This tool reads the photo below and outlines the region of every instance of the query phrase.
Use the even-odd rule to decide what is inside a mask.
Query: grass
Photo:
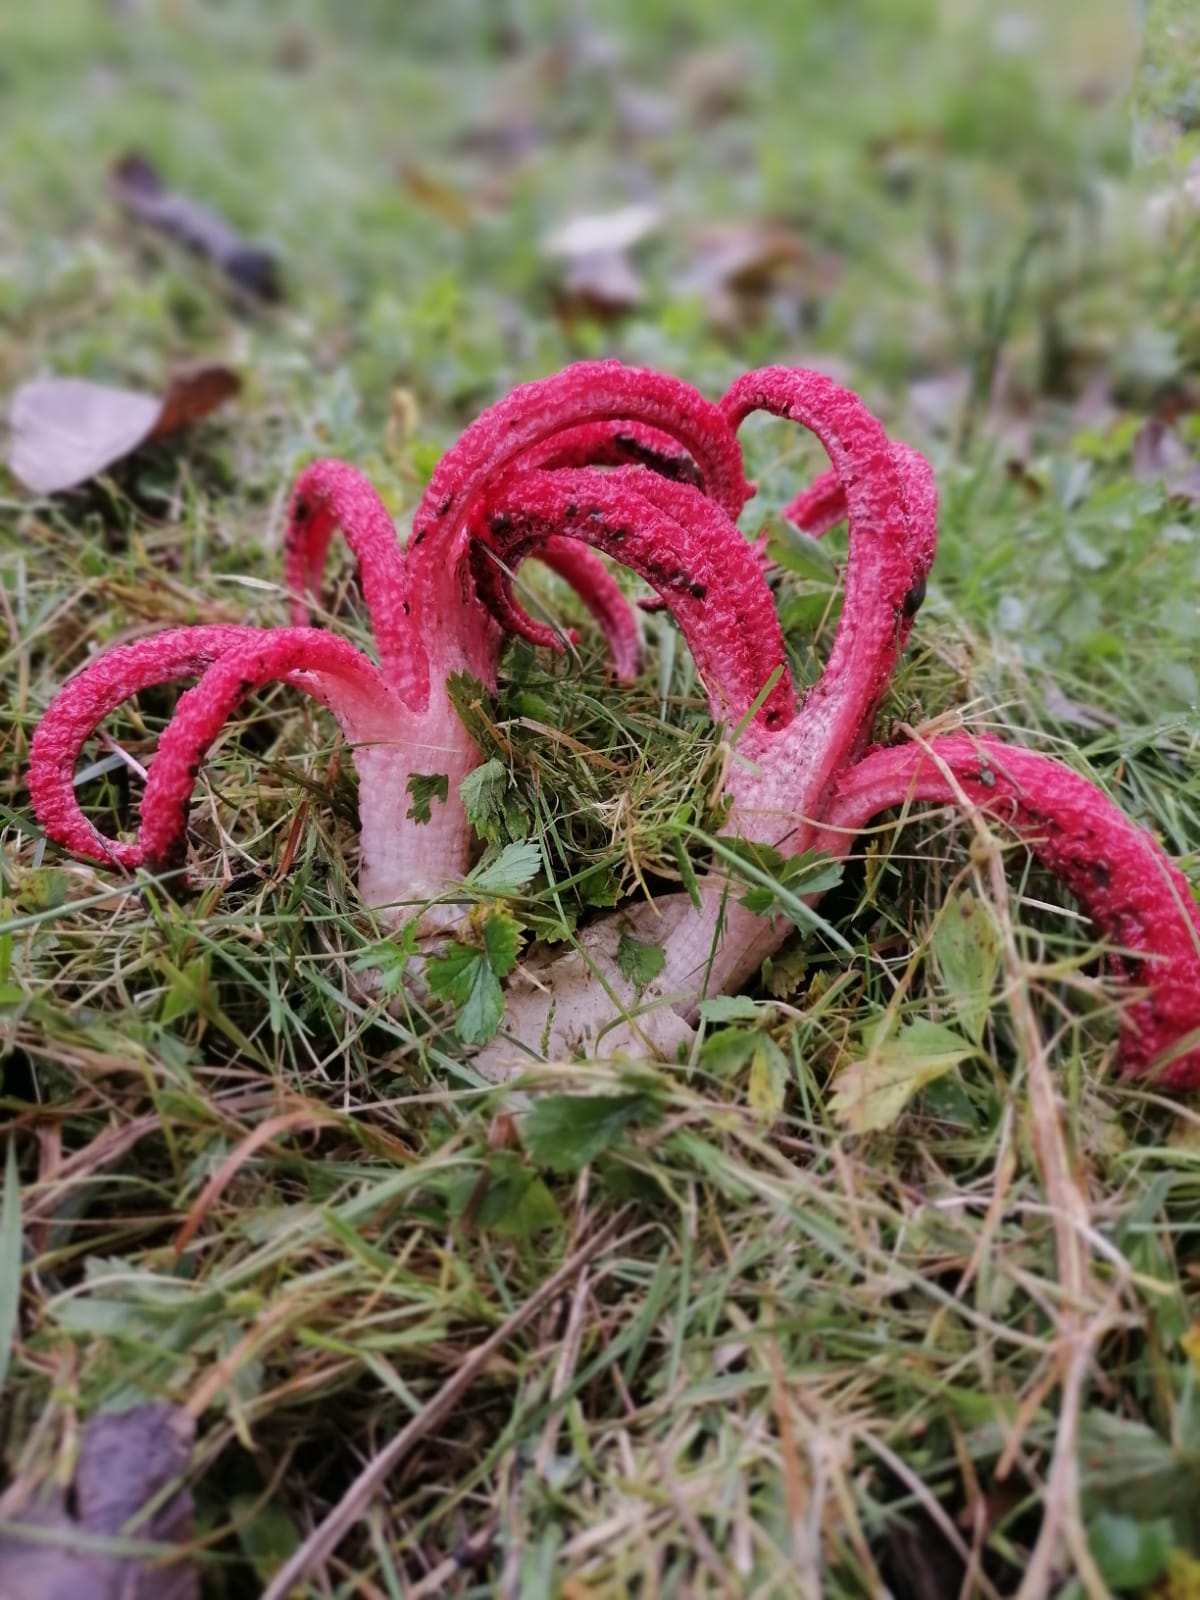
[[[25,1208],[21,1271],[0,1241],[0,1334],[20,1298],[0,1415],[7,1473],[65,1469],[86,1416],[146,1396],[187,1405],[200,1429],[190,1477],[206,1596],[258,1595],[372,1460],[389,1470],[295,1595],[926,1595],[1192,1593],[1200,1582],[1200,1122],[1194,1105],[1115,1078],[1115,1005],[1087,926],[1024,855],[935,814],[882,834],[735,1015],[711,1020],[692,1064],[535,1066],[520,1144],[510,1094],[480,1085],[443,1008],[365,1000],[355,970],[387,954],[353,890],[355,811],[349,763],[323,717],[279,692],[261,697],[222,742],[196,794],[191,899],[70,861],[40,838],[23,785],[28,741],[42,707],[87,653],[137,629],[212,619],[278,621],[281,500],[299,464],[318,451],[361,463],[404,525],[438,456],[474,412],[517,382],[597,351],[664,366],[717,395],[740,369],[770,361],[830,364],[938,466],[943,516],[931,594],[882,720],[963,719],[1068,758],[1152,826],[1197,877],[1197,513],[1133,469],[1141,422],[1167,410],[1194,446],[1200,276],[1194,223],[1148,228],[1144,192],[1162,173],[1130,169],[1131,109],[1184,142],[1148,152],[1170,168],[1190,137],[1171,7],[1149,4],[1143,72],[1125,7],[1093,4],[1047,18],[931,0],[756,6],[731,34],[723,6],[639,0],[567,27],[550,5],[130,6],[59,0],[0,16],[0,97],[10,135],[0,208],[0,370],[6,389],[46,368],[150,387],[183,358],[229,359],[246,379],[237,407],[87,493],[38,504],[0,483],[0,1090]],[[721,763],[687,654],[655,619],[649,671],[627,695],[608,693],[593,635],[568,659],[510,650],[487,744],[511,776],[505,833],[541,841],[557,885],[512,900],[516,915],[545,937],[705,856]],[[836,1077],[874,1032],[953,1021],[964,1003],[939,931],[965,891],[989,911],[1001,945],[973,1052],[879,1131],[853,1134],[836,1118]],[[105,191],[106,164],[132,145],[283,255],[289,295],[277,311],[237,312],[206,268],[124,225]],[[564,303],[537,240],[568,214],[649,195],[666,219],[641,254],[646,303],[611,322]],[[702,260],[705,223],[767,217],[797,230],[802,263],[718,324],[679,277]],[[137,786],[116,749],[146,761],[171,703],[159,693],[113,717],[85,789],[98,821],[127,822]],[[815,570],[785,573],[779,599],[797,674],[815,677],[836,620],[836,583]],[[764,424],[747,444],[767,514],[804,482],[816,459],[793,431]],[[364,636],[353,583],[339,587],[337,626]]]

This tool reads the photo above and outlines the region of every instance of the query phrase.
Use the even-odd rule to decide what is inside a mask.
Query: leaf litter
[[[46,496],[82,486],[144,446],[200,422],[241,389],[240,377],[228,367],[218,364],[195,366],[174,376],[160,396],[110,386],[79,377],[56,377],[28,382],[16,390],[10,402],[8,466],[15,477],[29,490]]]

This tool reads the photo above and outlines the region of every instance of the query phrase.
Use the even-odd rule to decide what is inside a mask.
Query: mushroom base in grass
[[[1200,1085],[1200,916],[1189,884],[1148,833],[1068,766],[995,739],[959,734],[871,749],[872,725],[922,601],[936,541],[936,494],[930,466],[918,452],[891,440],[856,395],[814,372],[777,366],[746,374],[717,406],[673,377],[598,361],[516,389],[468,428],[436,469],[403,550],[385,508],[357,469],[328,460],[307,467],[291,496],[286,545],[292,624],[276,629],[214,626],[177,629],[108,651],[71,679],[46,711],[33,740],[28,786],[46,835],[71,851],[125,870],[178,871],[184,864],[189,797],[208,749],[237,705],[269,681],[285,681],[331,710],[352,750],[359,779],[362,896],[384,919],[399,922],[467,875],[473,840],[458,785],[484,758],[450,704],[449,680],[464,672],[493,687],[506,632],[558,649],[562,638],[526,614],[513,596],[512,572],[524,559],[541,559],[574,586],[606,636],[617,682],[629,682],[641,666],[637,618],[598,552],[637,572],[675,616],[705,684],[713,719],[739,731],[724,834],[784,853],[847,853],[860,830],[888,808],[922,801],[977,809],[1022,838],[1115,944],[1113,961],[1132,987],[1122,1014],[1122,1069],[1179,1089]],[[792,926],[744,907],[715,867],[696,889],[597,919],[566,955],[534,950],[508,977],[503,1027],[473,1058],[484,1075],[503,1080],[532,1059],[623,1053],[673,1055],[689,1039],[701,999],[743,987]],[[761,555],[736,524],[754,489],[746,480],[737,430],[757,410],[793,420],[819,438],[831,466],[784,514],[815,537],[844,519],[850,529],[844,604],[830,657],[818,683],[797,697]],[[137,841],[107,839],[87,820],[75,796],[74,770],[86,738],[121,701],[158,682],[194,678],[162,736],[143,796]],[[320,589],[327,548],[340,529],[356,557],[379,660],[309,623],[308,596]],[[662,971],[640,988],[621,969],[622,933],[663,947]],[[413,819],[413,780],[435,774],[447,782],[426,824]],[[458,915],[444,904],[424,920],[424,931],[445,934]]]

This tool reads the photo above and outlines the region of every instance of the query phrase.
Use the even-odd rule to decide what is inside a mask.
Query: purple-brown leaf
[[[265,301],[277,301],[282,295],[278,263],[273,253],[244,239],[220,214],[201,202],[185,194],[168,189],[154,165],[142,155],[131,152],[115,164],[110,178],[115,192],[126,212],[138,221],[177,240],[189,250],[212,261],[242,294]]]
[[[76,487],[96,477],[149,441],[199,422],[240,388],[238,376],[225,366],[209,365],[186,371],[171,382],[162,397],[121,389],[78,378],[53,378],[24,384],[12,397],[9,416],[10,436],[8,465],[14,476],[29,489],[44,496]]]
[[[186,1413],[165,1404],[146,1404],[127,1411],[102,1413],[91,1420],[85,1432],[70,1495],[55,1483],[34,1484],[19,1478],[0,1499],[0,1591],[3,1600],[159,1600],[197,1600],[200,1585],[193,1564],[177,1556],[98,1551],[97,1540],[125,1540],[142,1545],[181,1545],[191,1537],[192,1500],[184,1489],[162,1498],[187,1467],[193,1441],[193,1425]]]

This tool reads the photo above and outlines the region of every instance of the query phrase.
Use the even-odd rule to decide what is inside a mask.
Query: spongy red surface
[[[109,713],[139,691],[153,685],[199,676],[226,651],[257,632],[242,627],[205,626],[172,630],[107,651],[65,684],[41,719],[31,745],[28,784],[36,816],[49,837],[75,854],[133,869],[142,862],[141,846],[104,837],[83,814],[75,795],[74,772],[84,743]]]
[[[962,735],[874,751],[840,777],[826,820],[831,829],[859,829],[884,809],[911,801],[958,802],[960,795],[1020,836],[1125,955],[1116,958],[1142,991],[1122,1011],[1122,1060],[1125,1073],[1138,1076],[1154,1068],[1155,1059],[1196,1033],[1195,1042],[1164,1065],[1160,1081],[1174,1087],[1200,1086],[1200,916],[1188,882],[1146,830],[1132,821],[1096,786],[1053,759],[996,740]],[[846,845],[831,834],[822,843],[840,853]]]
[[[472,519],[471,532],[481,543],[491,546],[508,564],[552,533],[586,542],[635,571],[665,600],[678,620],[709,693],[714,718],[736,720],[744,714],[777,667],[784,671],[757,714],[765,727],[783,727],[792,715],[794,699],[779,623],[755,553],[720,507],[697,489],[633,468],[604,473],[567,468],[553,471],[518,471],[488,492],[486,521],[482,509]]]

